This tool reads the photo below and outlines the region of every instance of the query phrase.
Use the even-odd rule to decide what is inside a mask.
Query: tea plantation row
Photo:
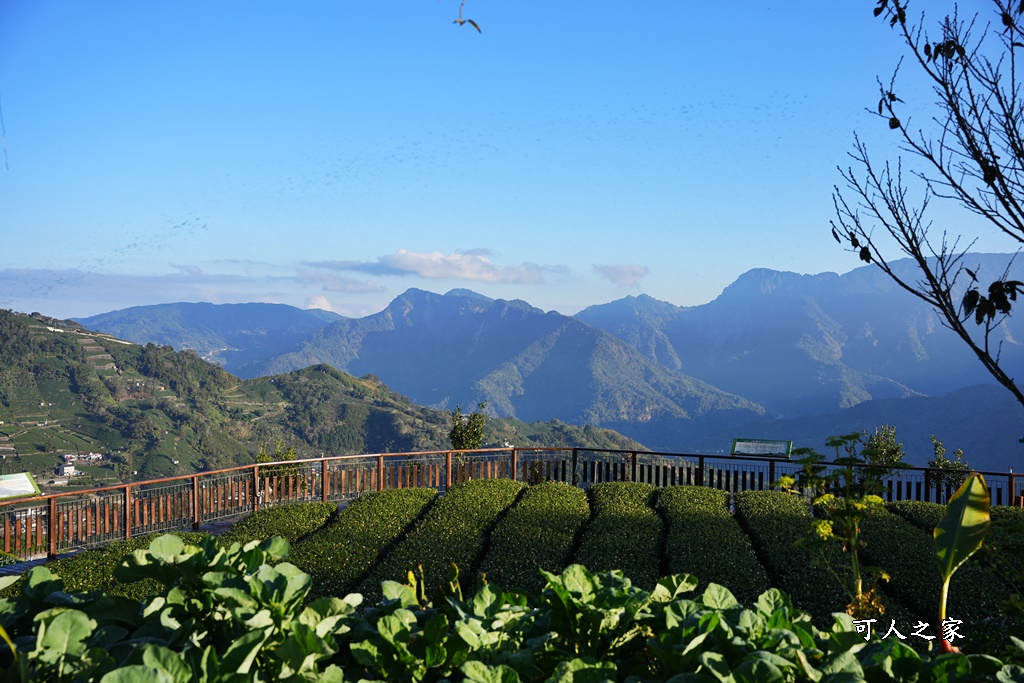
[[[727,493],[700,487],[671,487],[660,489],[637,483],[598,484],[585,491],[555,481],[529,486],[509,480],[481,480],[455,485],[443,497],[428,489],[401,489],[366,494],[339,511],[333,504],[299,504],[265,509],[239,522],[220,539],[226,544],[282,536],[292,544],[289,561],[312,577],[311,598],[359,592],[373,602],[380,600],[382,581],[406,582],[410,570],[419,567],[430,591],[448,582],[451,562],[459,566],[463,586],[479,586],[481,575],[501,588],[538,596],[546,583],[539,569],[557,573],[574,562],[596,571],[619,569],[639,587],[651,591],[661,576],[690,572],[704,585],[713,581],[731,590],[743,604],[752,604],[770,585],[780,588],[823,629],[832,623],[831,613],[843,611],[849,598],[819,558],[804,544],[811,514],[804,499],[773,492],[746,492],[735,495],[735,516],[729,512]],[[940,582],[930,531],[942,513],[940,505],[894,504],[889,511],[876,511],[864,522],[865,558],[893,576],[883,591],[887,614],[879,619],[885,627],[894,618],[905,635],[916,621],[935,622]],[[950,615],[964,620],[965,643],[989,644],[1003,603],[1011,594],[1011,585],[970,563],[955,576],[950,594]],[[149,539],[134,539],[49,563],[71,591],[100,590],[141,600],[158,592],[157,582],[125,584],[114,581],[111,570],[133,551],[146,546]],[[1004,539],[1006,524],[1019,521],[1015,511],[995,510],[992,535]],[[835,548],[826,558],[839,568],[846,559]],[[4,592],[11,596],[20,589],[15,585]],[[199,536],[181,534],[190,543]]]

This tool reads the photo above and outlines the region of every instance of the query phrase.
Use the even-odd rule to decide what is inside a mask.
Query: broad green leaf
[[[384,665],[384,659],[380,650],[376,644],[370,641],[360,641],[351,643],[350,648],[353,658],[362,665],[379,671]]]
[[[594,594],[599,587],[595,582],[593,575],[582,565],[578,564],[573,564],[566,568],[563,572],[560,578],[561,584],[571,593],[578,593],[581,601],[585,603],[590,602],[593,598]]]
[[[513,669],[505,665],[501,665],[493,667],[478,661],[468,661],[461,668],[467,683],[519,683],[520,679],[517,672]]]
[[[471,650],[478,650],[481,646],[481,641],[478,631],[479,627],[475,621],[471,622],[457,621],[455,624],[455,630],[458,636],[468,645]]]
[[[782,683],[784,679],[782,672],[771,662],[761,659],[747,659],[734,669],[732,673],[733,679],[739,683]]]
[[[404,643],[409,641],[409,630],[406,624],[400,618],[395,615],[385,615],[378,620],[377,627],[379,633],[385,640],[393,645],[397,645],[399,642]]]
[[[615,663],[611,661],[597,662],[589,658],[577,658],[572,660],[560,662],[555,669],[554,673],[547,679],[547,683],[604,683],[609,682],[613,683],[617,680]]]
[[[100,679],[100,683],[176,683],[174,678],[168,673],[149,666],[141,665],[129,665],[109,672]]]
[[[249,673],[255,660],[267,638],[267,634],[262,631],[254,630],[246,633],[233,642],[224,654],[221,660],[222,667],[245,674]]]
[[[274,650],[274,655],[286,663],[295,672],[314,670],[316,661],[333,654],[335,650],[308,626],[301,624],[296,624],[290,635]]]
[[[723,586],[716,583],[710,583],[703,594],[703,604],[710,609],[727,609],[738,605],[739,604],[732,592]]]
[[[996,675],[996,680],[1000,683],[1019,683],[1024,680],[1024,666],[1010,664],[1006,664]]]
[[[757,611],[763,615],[769,616],[778,609],[786,608],[792,611],[792,604],[788,596],[780,590],[776,588],[771,588],[759,596],[756,605]]]
[[[733,680],[730,672],[730,668],[726,660],[720,653],[709,651],[705,651],[699,657],[700,665],[718,680],[724,682]]]
[[[411,588],[403,584],[393,581],[383,581],[381,586],[383,597],[385,601],[397,600],[401,607],[409,607],[417,604],[416,598]]]
[[[260,543],[258,547],[267,555],[266,562],[274,562],[279,561],[288,556],[290,549],[288,542],[283,538],[279,536],[275,536]]]
[[[143,664],[167,675],[176,683],[189,683],[193,678],[191,668],[183,661],[182,656],[167,647],[156,645],[146,645],[142,655]]]
[[[691,592],[696,589],[698,582],[697,578],[690,574],[683,573],[667,576],[660,579],[651,594],[651,601],[656,603],[665,602],[669,602],[678,599],[681,595]]]
[[[62,581],[51,573],[49,569],[44,566],[37,566],[29,570],[24,591],[25,596],[32,600],[42,601],[51,593],[63,590],[64,586]]]
[[[957,569],[975,552],[981,547],[990,523],[990,495],[982,475],[976,474],[969,477],[958,489],[946,506],[946,512],[933,531],[941,575],[947,582]]]
[[[177,558],[184,553],[185,548],[183,543],[179,537],[169,534],[165,534],[153,540],[150,545],[149,552],[155,559],[173,564]]]
[[[87,641],[92,634],[95,624],[85,613],[77,610],[65,610],[57,615],[46,624],[45,630],[41,629],[37,647],[40,652],[39,657],[45,661],[56,662],[69,656],[76,657],[85,652]]]
[[[336,665],[332,664],[325,669],[319,676],[318,683],[345,683],[344,678],[344,673],[342,669]]]
[[[493,617],[503,607],[502,602],[502,595],[494,590],[491,584],[485,584],[472,599],[473,613],[477,616],[482,618]]]
[[[855,654],[856,650],[852,649],[840,651],[821,666],[821,670],[823,674],[850,674],[859,677],[863,677],[863,670]]]

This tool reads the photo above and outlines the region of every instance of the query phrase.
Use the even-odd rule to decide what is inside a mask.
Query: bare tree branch
[[[977,16],[962,21],[955,10],[940,21],[936,39],[929,37],[923,15],[916,24],[907,21],[907,0],[877,0],[874,14],[886,20],[905,44],[913,71],[931,83],[935,99],[927,105],[928,128],[913,128],[908,110],[913,108],[897,95],[897,83],[904,60],[898,64],[888,84],[879,79],[879,101],[874,112],[899,139],[898,146],[913,162],[904,177],[904,159],[874,165],[865,144],[856,136],[850,166],[839,169],[846,188],[835,187],[833,196],[836,218],[831,224],[833,236],[864,261],[875,264],[899,286],[935,308],[943,325],[957,333],[992,375],[1024,406],[1024,393],[1000,365],[999,329],[1010,314],[1024,283],[1010,279],[1011,256],[1000,277],[984,287],[965,261],[979,234],[946,227],[936,228],[927,217],[932,202],[951,203],[982,219],[981,224],[1009,241],[1016,253],[1024,244],[1024,112],[1015,60],[1024,46],[1024,3],[1009,4],[1006,0],[992,0],[996,22],[986,22]],[[916,280],[892,267],[895,260],[909,257],[915,265]],[[949,220],[949,212],[943,212],[942,220]],[[920,198],[913,198],[919,186]]]

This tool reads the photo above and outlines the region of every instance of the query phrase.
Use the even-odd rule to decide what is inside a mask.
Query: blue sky
[[[606,3],[467,0],[463,12],[483,29],[454,25],[460,4],[450,0],[251,2],[80,2],[24,0],[0,3],[0,86],[6,165],[0,172],[0,307],[68,318],[167,301],[278,302],[359,316],[377,311],[410,286],[441,292],[458,286],[571,314],[588,305],[642,293],[681,305],[705,304],[744,271],[758,266],[799,272],[848,271],[860,264],[830,237],[831,193],[856,131],[881,155],[895,156],[895,138],[864,109],[877,102],[876,76],[888,78],[902,50],[886,24],[872,17],[873,2]],[[927,95],[908,82],[904,99]]]

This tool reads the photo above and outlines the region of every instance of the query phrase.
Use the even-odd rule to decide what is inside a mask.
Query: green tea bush
[[[927,532],[931,532],[940,521],[945,511],[945,506],[931,502],[903,500],[886,503],[886,509],[904,519],[914,526]]]
[[[843,612],[850,599],[828,570],[820,565],[818,558],[805,544],[810,526],[810,514],[805,498],[769,491],[748,491],[735,494],[736,516],[747,532],[774,584],[788,593],[797,607],[810,613],[818,625],[823,627],[831,623],[832,612]]]
[[[329,502],[301,502],[271,507],[265,507],[239,520],[228,531],[221,535],[222,542],[227,545],[233,542],[244,544],[253,540],[262,540],[279,535],[291,544],[320,528],[337,509],[337,504]]]
[[[658,501],[667,525],[666,552],[670,573],[691,573],[705,584],[713,581],[730,589],[741,602],[748,603],[753,601],[770,586],[766,573],[755,555],[751,542],[727,508],[728,493],[715,489],[693,486],[663,487],[659,492]]]
[[[1006,506],[992,506],[991,511],[991,522],[985,541],[985,550],[981,556],[984,564],[993,564],[1002,568],[1008,563],[1012,566],[1021,564],[1020,554],[1024,540],[1024,509]],[[939,504],[914,501],[901,501],[888,504],[887,508],[930,536],[944,513],[945,507]],[[1017,585],[1018,591],[1023,589]]]
[[[612,482],[592,485],[588,491],[594,513],[593,517],[585,529],[575,556],[575,561],[599,571],[618,569],[640,587],[647,589],[653,588],[661,574],[661,541],[663,530],[662,520],[652,507],[655,489],[652,485],[635,482]]]
[[[545,482],[529,487],[491,533],[490,548],[479,568],[488,580],[507,590],[519,590],[537,597],[546,582],[539,570],[561,572],[571,559],[573,545],[577,534],[590,516],[590,509],[585,490],[560,482]]]
[[[409,488],[366,493],[353,501],[321,528],[293,545],[289,560],[313,578],[312,597],[325,596],[344,596],[371,565],[422,512],[436,497],[435,489]]]
[[[380,582],[387,580],[405,581],[408,572],[422,565],[424,577],[428,585],[437,586],[446,580],[452,563],[457,564],[463,572],[471,572],[484,548],[488,533],[502,512],[509,507],[524,488],[524,484],[507,479],[471,480],[454,485],[433,505],[406,538],[393,548],[360,584],[359,591],[375,600],[380,596]]]

